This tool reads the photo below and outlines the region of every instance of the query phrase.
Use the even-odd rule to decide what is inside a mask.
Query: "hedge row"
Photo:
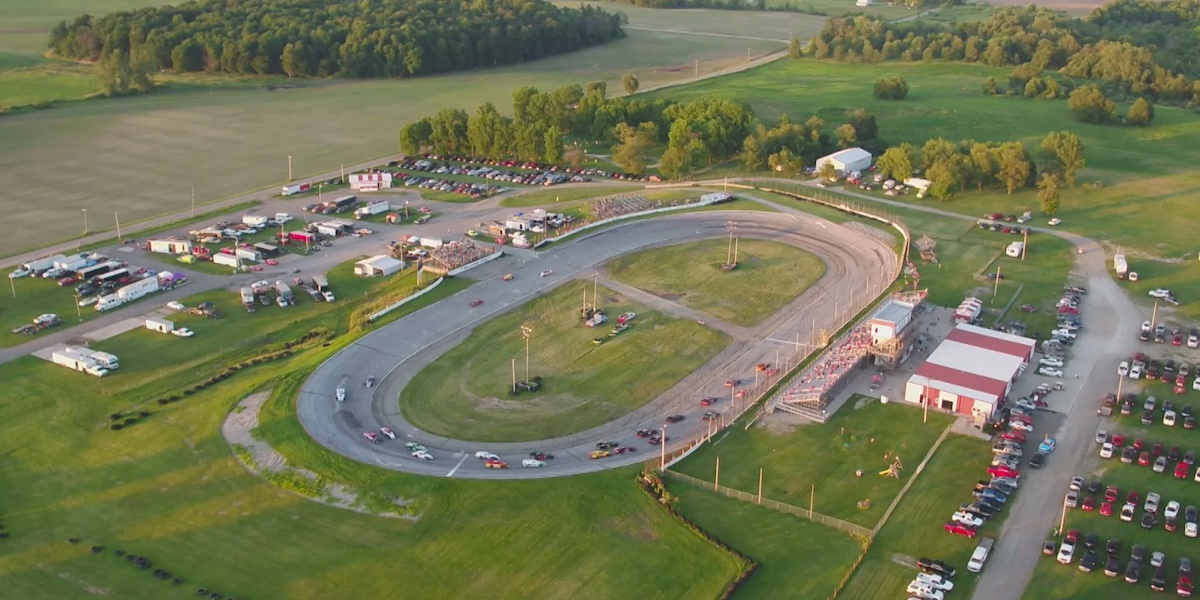
[[[721,541],[693,522],[677,510],[673,504],[675,497],[667,491],[660,478],[652,472],[643,472],[636,480],[636,485],[652,498],[672,516],[697,535],[738,560],[740,564],[739,573],[722,594],[721,600],[728,600],[758,568],[759,564],[748,556]]]

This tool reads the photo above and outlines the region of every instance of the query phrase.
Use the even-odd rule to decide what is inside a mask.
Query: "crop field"
[[[288,177],[287,156],[293,156],[293,174],[298,178],[396,151],[396,132],[404,123],[452,106],[470,109],[487,100],[508,111],[514,89],[529,84],[543,89],[595,80],[607,81],[614,94],[620,90],[620,76],[631,71],[639,76],[643,88],[692,78],[698,61],[700,75],[746,62],[747,47],[754,58],[784,47],[785,28],[806,37],[820,28],[821,19],[813,16],[748,13],[730,21],[725,11],[689,11],[686,17],[668,28],[630,29],[628,38],[607,45],[523,65],[412,80],[325,80],[245,82],[194,84],[175,81],[156,93],[140,97],[95,100],[6,116],[0,123],[0,162],[7,166],[0,182],[9,192],[5,201],[16,227],[0,244],[0,254],[11,254],[79,233],[63,219],[85,207],[95,211],[119,211],[128,222],[188,208],[193,184],[199,202],[211,202],[253,189],[280,184]],[[77,2],[47,20],[48,11],[37,9],[47,30],[58,18],[72,17],[83,10]],[[72,173],[73,186],[53,184],[64,171]],[[757,31],[762,39],[736,37],[743,31]]]
[[[860,552],[859,544],[848,535],[837,530],[767,508],[736,500],[668,478],[668,489],[679,498],[678,508],[683,514],[715,537],[757,561],[760,566],[737,592],[737,598],[761,599],[790,598],[827,598]]]
[[[738,240],[738,268],[730,273],[719,268],[728,260],[730,245],[726,239],[696,242],[648,250],[618,258],[607,265],[608,273],[616,280],[679,303],[714,317],[743,326],[755,325],[792,301],[823,276],[825,269],[823,262],[813,254],[786,244],[755,239]]]
[[[650,402],[724,348],[729,340],[725,334],[689,321],[653,312],[611,290],[600,287],[598,305],[614,318],[610,324],[592,330],[582,325],[579,316],[581,288],[593,289],[585,282],[569,283],[528,303],[524,307],[478,326],[464,342],[440,357],[415,376],[399,395],[402,414],[415,426],[432,434],[477,441],[516,441],[544,439],[564,435],[605,423]],[[510,397],[512,361],[516,359],[518,377],[524,379],[524,342],[519,329],[525,323],[534,330],[529,345],[529,376],[540,375],[544,380],[541,392]],[[605,336],[615,323],[615,316],[630,310],[638,314],[630,329],[597,345],[592,339]]]
[[[785,113],[798,120],[815,113],[831,124],[854,108],[865,107],[879,119],[880,136],[890,143],[909,142],[919,146],[931,137],[996,141],[1019,140],[1035,151],[1048,132],[1069,129],[1081,137],[1088,166],[1079,175],[1080,186],[1064,192],[1059,216],[1069,230],[1158,255],[1173,257],[1192,252],[1190,224],[1200,218],[1200,208],[1188,199],[1195,195],[1200,173],[1188,158],[1200,151],[1200,118],[1185,110],[1159,106],[1153,126],[1145,128],[1085,125],[1073,121],[1065,102],[983,96],[980,86],[989,75],[1006,82],[1008,71],[960,63],[896,63],[864,65],[808,60],[782,61],[757,69],[655,93],[681,101],[705,97],[731,98],[749,102],[760,117],[771,119]],[[1019,213],[1032,209],[1041,221],[1034,190],[1025,190],[1008,196],[1002,190],[980,193],[966,190],[948,204],[906,197],[905,201],[979,216],[988,212]],[[902,76],[910,83],[910,95],[902,102],[876,100],[872,95],[872,81],[883,76]],[[1103,182],[1100,188],[1091,187],[1093,181]]]
[[[825,425],[755,427],[748,431],[736,429],[718,443],[707,444],[676,466],[675,470],[709,481],[714,478],[716,457],[721,457],[720,484],[744,491],[757,490],[759,468],[764,469],[763,496],[806,509],[815,496],[813,511],[868,527],[876,524],[911,472],[905,470],[900,479],[878,475],[891,464],[883,456],[900,456],[907,469],[914,469],[952,419],[948,416],[930,413],[928,424],[922,424],[922,412],[908,407],[871,401],[859,409],[855,404],[864,397],[851,398]],[[864,510],[856,506],[861,500],[870,500],[870,507]],[[855,472],[861,469],[864,476],[856,477]]]

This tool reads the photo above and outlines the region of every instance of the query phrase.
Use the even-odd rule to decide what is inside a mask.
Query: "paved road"
[[[417,430],[401,416],[396,398],[412,376],[442,353],[461,342],[476,325],[575,277],[587,277],[596,266],[619,255],[647,247],[726,236],[727,212],[692,213],[635,222],[582,237],[543,254],[520,252],[471,271],[482,283],[451,298],[407,316],[363,338],[322,364],[306,382],[299,393],[298,416],[304,427],[319,444],[361,462],[424,475],[500,479],[565,476],[645,461],[657,448],[636,440],[635,429],[660,427],[666,414],[686,414],[684,422],[667,428],[673,448],[707,432],[696,400],[703,395],[729,397],[722,383],[730,377],[754,381],[754,363],[775,361],[792,349],[773,340],[809,339],[813,322],[820,328],[835,329],[834,298],[842,302],[840,313],[850,312],[844,304],[854,289],[863,303],[868,300],[867,288],[882,273],[894,273],[897,259],[885,243],[856,230],[791,210],[783,213],[737,213],[740,235],[777,240],[807,248],[825,259],[827,272],[821,281],[761,327],[757,340],[734,344],[658,399],[624,417],[586,431],[556,439],[530,443],[482,444],[439,437]],[[642,449],[639,453],[594,461],[586,457],[598,441],[615,441]],[[472,455],[479,450],[493,451],[517,468],[501,471],[485,469]],[[518,464],[532,451],[551,452],[557,457],[544,469],[521,469]],[[402,439],[373,446],[364,439],[362,432],[388,426]],[[429,448],[433,461],[411,459],[401,441],[415,441]],[[349,397],[340,405],[334,398],[334,390],[345,381]],[[380,377],[377,388],[365,388],[367,376]],[[515,273],[514,281],[502,283],[497,280],[505,272]],[[482,307],[467,310],[469,300],[484,299]],[[727,400],[716,407],[727,412],[734,407]],[[554,274],[544,279],[537,274],[546,268]]]

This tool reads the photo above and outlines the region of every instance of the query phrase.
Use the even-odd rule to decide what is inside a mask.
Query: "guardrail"
[[[650,215],[675,211],[713,204],[713,201],[698,200],[698,201],[621,215],[604,219],[587,224],[557,236],[545,238],[534,245],[534,250],[551,242],[560,240],[587,230],[623,220]]]
[[[405,298],[367,317],[368,322],[372,322],[385,315],[424,295],[439,286],[445,279],[440,277],[428,286]]]

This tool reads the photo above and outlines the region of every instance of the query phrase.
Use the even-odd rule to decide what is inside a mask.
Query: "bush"
[[[129,417],[124,420],[124,426],[130,426],[136,423],[137,419],[133,417]]]
[[[1079,122],[1094,124],[1103,124],[1111,121],[1115,113],[1114,103],[1108,99],[1100,88],[1094,85],[1087,85],[1076,89],[1069,95],[1068,106]]]
[[[124,426],[120,423],[113,423],[109,426],[111,430],[116,431],[121,430]]]
[[[124,417],[124,413],[114,413],[109,416],[110,420],[115,421],[119,420]]]
[[[874,91],[874,96],[879,99],[892,100],[902,100],[907,96],[909,89],[907,82],[904,78],[897,77],[895,78],[881,78],[876,81]]]
[[[156,403],[161,406],[161,405],[165,405],[170,402],[170,400],[166,398],[161,398],[156,400]]]

